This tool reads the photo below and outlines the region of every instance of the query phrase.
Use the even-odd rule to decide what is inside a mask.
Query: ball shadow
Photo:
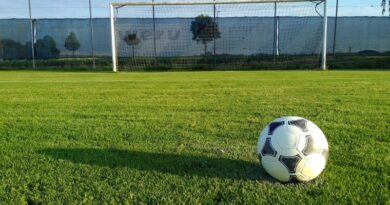
[[[241,160],[237,160],[222,158],[218,158],[201,156],[158,153],[145,152],[128,150],[112,149],[46,149],[38,151],[39,153],[53,158],[71,161],[75,163],[88,164],[94,166],[102,166],[114,168],[119,167],[129,167],[127,168],[148,171],[157,171],[163,173],[168,173],[183,176],[189,176],[214,177],[222,179],[256,180],[267,181],[273,181],[260,166],[260,164]]]

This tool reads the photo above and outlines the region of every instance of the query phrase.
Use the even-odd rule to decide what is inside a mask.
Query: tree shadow
[[[272,178],[269,177],[259,163],[255,163],[241,160],[237,160],[222,158],[176,154],[154,153],[128,150],[110,149],[45,149],[39,151],[39,153],[58,159],[68,160],[76,163],[87,164],[95,166],[104,166],[113,168],[118,167],[126,167],[146,171],[157,171],[163,173],[168,173],[183,176],[190,176],[213,177],[224,179],[255,180],[268,181],[273,182]]]

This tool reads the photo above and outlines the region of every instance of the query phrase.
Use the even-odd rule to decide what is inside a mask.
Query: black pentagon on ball
[[[291,125],[295,126],[299,128],[304,132],[307,132],[308,131],[307,126],[307,121],[304,119],[301,119],[297,120],[289,121],[288,124]]]
[[[317,147],[315,144],[315,142],[312,136],[310,135],[306,135],[306,143],[304,149],[303,148],[302,153],[306,156],[307,156],[314,153],[320,153],[322,152],[321,148]]]
[[[279,157],[279,161],[288,169],[289,173],[295,173],[298,165],[302,158],[298,155],[294,155],[296,156],[281,156]]]
[[[268,135],[273,135],[273,132],[279,127],[285,124],[285,122],[283,121],[279,122],[272,122],[269,126],[269,130]]]
[[[277,152],[273,147],[271,142],[271,138],[267,138],[266,141],[266,142],[264,146],[261,151],[261,154],[264,156],[274,156],[274,158],[277,154]]]

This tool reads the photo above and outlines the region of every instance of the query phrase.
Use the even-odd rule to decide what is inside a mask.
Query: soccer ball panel
[[[300,153],[297,149],[293,148],[291,149],[279,149],[278,152],[278,157],[277,155],[278,159],[280,155],[287,156],[291,156],[300,155]]]
[[[285,122],[297,120],[304,119],[304,118],[296,116],[284,116],[286,117],[282,117],[274,120],[273,122],[276,121],[285,121]]]
[[[297,143],[297,147],[296,147],[298,151],[300,151],[302,154],[302,150],[305,148],[306,144],[306,133],[305,135],[304,133],[300,135],[298,140]]]
[[[288,121],[288,125],[292,125],[297,127],[303,131],[303,132],[307,132],[308,131],[307,124],[307,120],[306,120],[302,118],[303,119],[299,119],[293,120]]]
[[[279,159],[273,156],[265,156],[259,155],[260,159],[261,157],[261,162],[277,162],[278,160]]]
[[[305,164],[305,157],[296,149],[283,149],[278,153],[277,160],[280,161],[282,163],[280,159],[281,158],[289,157],[300,158],[300,160],[297,160],[295,165],[294,163],[295,168],[295,172],[290,173],[293,174],[295,174],[300,172],[303,168]]]
[[[276,142],[273,138],[273,136],[269,136],[268,133],[268,125],[267,128],[264,128],[259,138],[257,146],[257,153],[258,155],[263,157],[268,156],[276,157],[279,151],[277,150],[281,150],[277,143]]]
[[[275,157],[277,154],[277,152],[273,146],[271,140],[271,138],[267,138],[265,143],[261,151],[262,156],[271,156]]]
[[[315,178],[320,175],[324,168],[325,168],[326,162],[325,158],[320,154],[312,154],[306,157],[306,162],[301,172],[302,174],[308,178],[308,180],[311,180]]]
[[[261,154],[261,150],[264,146],[267,138],[268,136],[268,129],[269,129],[267,125],[262,131],[259,138],[257,145],[257,153],[258,155]]]
[[[306,138],[306,142],[305,146],[302,150],[302,153],[306,156],[307,156],[314,153],[320,154],[322,153],[322,149],[323,145],[321,142],[318,142],[318,138],[316,138],[311,135],[306,135],[305,138]]]
[[[282,149],[287,149],[296,148],[299,138],[300,133],[301,135],[301,131],[298,129],[288,127],[290,128],[284,128],[278,129],[274,132],[274,136],[273,137],[278,144]]]
[[[300,173],[296,173],[298,174],[294,175],[295,179],[300,182],[305,182],[309,181],[309,178],[308,178],[302,174]],[[289,179],[292,180],[294,179]]]
[[[268,133],[268,135],[273,135],[276,129],[283,126],[285,123],[284,121],[275,121],[271,123],[270,122]]]
[[[284,165],[282,164],[278,161],[271,162],[269,161],[262,161],[262,164],[267,173],[269,174],[276,179],[282,182],[288,182],[290,179],[290,174]]]
[[[322,147],[322,149],[328,150],[328,143],[326,138],[324,134],[320,128],[312,122],[310,121],[307,122],[307,123],[309,131],[312,136],[316,141],[319,145],[320,143]]]
[[[298,165],[302,159],[303,158],[299,155],[291,156],[285,156],[281,155],[279,158],[279,160],[287,169],[290,174],[295,174],[297,170]]]

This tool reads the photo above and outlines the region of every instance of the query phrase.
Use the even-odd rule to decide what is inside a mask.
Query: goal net
[[[326,2],[322,0],[314,1],[278,0],[270,1],[259,0],[255,1],[226,1],[176,2],[130,3],[111,3],[111,28],[114,71],[181,70],[218,70],[283,69],[306,69],[325,68],[325,55],[320,55],[326,52],[326,15]]]

